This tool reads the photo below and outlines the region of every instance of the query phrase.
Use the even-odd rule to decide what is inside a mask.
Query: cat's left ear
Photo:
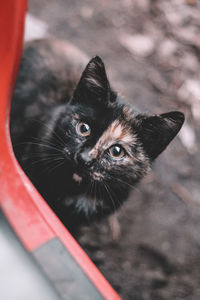
[[[150,158],[152,160],[156,158],[167,146],[178,133],[182,126],[184,121],[184,117],[183,113],[176,111],[165,113],[160,115],[146,116],[142,116],[139,121],[139,126],[138,131],[140,139],[143,145],[145,151]]]
[[[74,94],[72,100],[74,102],[91,103],[97,103],[108,104],[110,97],[111,92],[110,89],[110,85],[107,77],[105,68],[104,64],[102,60],[98,55],[90,60],[88,64],[83,72],[79,82],[74,92]]]

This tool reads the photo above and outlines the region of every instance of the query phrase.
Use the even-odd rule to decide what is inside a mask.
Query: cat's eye
[[[91,129],[89,125],[87,123],[83,122],[79,122],[76,127],[76,130],[79,135],[86,137],[90,135],[91,133]]]
[[[109,149],[109,153],[112,158],[120,160],[118,159],[120,159],[124,157],[126,153],[122,146],[116,144],[116,145],[111,146]]]

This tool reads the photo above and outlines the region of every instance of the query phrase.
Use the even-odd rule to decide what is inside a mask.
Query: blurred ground
[[[112,285],[124,299],[136,299],[140,300],[153,299],[200,299],[200,167],[200,133],[199,129],[200,119],[200,2],[193,0],[181,0],[159,1],[142,0],[138,1],[124,0],[88,0],[84,1],[76,0],[29,0],[29,11],[32,15],[45,23],[43,30],[49,35],[58,38],[67,39],[91,56],[98,54],[104,58],[113,86],[132,103],[142,110],[158,113],[178,109],[184,112],[186,116],[186,122],[180,134],[154,164],[153,170],[136,189],[118,214],[121,233],[118,240],[113,240],[108,220],[84,229],[79,241],[89,255]],[[111,221],[115,223],[115,229],[118,221]]]

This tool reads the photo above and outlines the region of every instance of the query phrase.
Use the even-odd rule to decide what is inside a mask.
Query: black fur
[[[117,94],[111,89],[102,60],[97,56],[90,61],[83,72],[80,80],[78,81],[74,70],[80,70],[81,64],[72,65],[71,58],[54,52],[53,42],[46,41],[32,42],[25,48],[13,99],[10,124],[12,140],[16,156],[25,172],[39,191],[63,222],[71,230],[83,223],[99,219],[111,213],[120,207],[122,203],[126,200],[131,189],[148,171],[152,162],[166,147],[179,131],[184,121],[184,115],[179,112],[172,112],[156,116],[149,116],[139,113],[132,108],[127,106]],[[133,141],[128,145],[129,159],[116,160],[111,157],[107,148],[100,157],[93,158],[90,153],[101,137],[115,120],[123,127],[124,132],[133,137]],[[88,137],[80,136],[77,132],[77,124],[81,121],[88,123],[91,129],[91,133]]]

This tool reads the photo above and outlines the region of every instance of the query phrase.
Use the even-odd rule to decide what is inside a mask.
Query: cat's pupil
[[[122,151],[121,147],[117,146],[114,146],[113,149],[113,151],[112,151],[115,157],[116,156],[117,157],[118,155],[119,157]]]
[[[87,133],[89,130],[90,129],[88,124],[82,124],[80,128],[80,131],[83,133]]]

